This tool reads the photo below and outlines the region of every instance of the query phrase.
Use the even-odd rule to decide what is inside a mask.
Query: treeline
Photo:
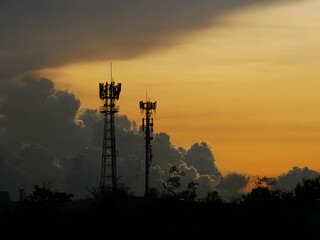
[[[198,198],[197,193],[198,183],[194,182],[189,182],[186,189],[181,190],[181,177],[185,176],[185,172],[180,171],[175,165],[169,169],[168,178],[162,184],[162,188],[151,188],[149,192],[148,198],[178,201],[197,202],[217,204],[250,205],[278,204],[281,202],[288,204],[295,204],[297,207],[308,208],[320,207],[320,175],[312,179],[303,178],[302,182],[298,182],[292,191],[283,191],[276,188],[276,182],[273,178],[254,176],[252,179],[254,186],[251,191],[231,200],[224,200],[218,191],[209,191],[206,196],[202,198]],[[19,189],[19,201],[22,207],[34,207],[69,201],[73,200],[73,194],[65,193],[52,190],[52,184],[43,182],[42,187],[36,184],[32,193],[27,194],[24,189]],[[94,188],[88,189],[88,193],[99,202],[102,202],[112,198],[120,198],[133,197],[136,195],[123,185],[121,185],[115,190],[110,187],[102,189]]]
[[[24,190],[20,190],[20,206],[14,210],[1,215],[1,227],[11,233],[19,229],[32,234],[35,230],[54,233],[66,233],[82,236],[86,234],[97,235],[102,234],[106,231],[115,232],[121,237],[128,234],[132,237],[136,235],[140,236],[144,231],[150,231],[158,237],[172,236],[177,237],[194,237],[198,239],[205,238],[218,234],[236,235],[241,236],[245,231],[250,235],[254,235],[256,231],[260,231],[261,236],[268,236],[272,237],[281,235],[285,237],[302,235],[303,237],[320,234],[320,176],[313,179],[304,179],[301,183],[297,183],[293,191],[281,191],[275,188],[275,183],[272,178],[262,177],[253,177],[254,187],[250,192],[230,201],[225,201],[218,191],[211,191],[203,198],[197,198],[197,191],[198,183],[190,182],[186,189],[181,190],[181,179],[185,174],[175,166],[169,169],[168,178],[163,182],[163,186],[159,189],[154,188],[150,190],[150,197],[137,197],[124,186],[119,186],[116,191],[110,188],[101,189],[95,188],[87,190],[93,196],[84,201],[84,207],[74,208],[74,204],[80,201],[72,200],[73,195],[52,190],[52,186],[48,183],[41,186],[35,186],[33,192],[27,194]]]

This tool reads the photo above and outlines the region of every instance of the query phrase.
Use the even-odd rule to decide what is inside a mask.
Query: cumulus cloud
[[[213,179],[211,174],[211,177],[210,175],[200,174],[198,170],[193,166],[188,166],[183,160],[179,166],[179,170],[185,173],[185,176],[181,177],[181,189],[186,189],[187,187],[190,182],[194,182],[198,184],[197,191],[198,197],[202,198],[206,196],[208,192],[210,192],[214,190],[216,190],[217,183],[216,179],[218,178],[215,175]]]
[[[18,171],[14,165],[14,163],[16,160],[16,154],[8,149],[7,146],[0,142],[0,189],[3,190],[8,190],[10,191],[11,197],[17,198],[17,193],[19,187],[23,187],[20,185],[28,181],[28,177]]]
[[[37,79],[30,77],[24,77],[20,84],[13,87],[6,93],[6,98],[1,101],[0,108],[1,119],[0,124],[0,129],[5,129],[1,132],[0,147],[0,188],[9,190],[13,198],[17,198],[18,188],[30,189],[36,184],[40,184],[44,181],[50,181],[61,190],[74,193],[76,197],[84,197],[90,195],[87,189],[98,185],[100,177],[101,152],[103,132],[103,116],[95,109],[80,109],[80,102],[73,93],[55,89],[51,80],[43,78]],[[186,188],[187,184],[192,181],[199,183],[199,196],[203,196],[209,191],[214,190],[221,178],[221,174],[215,165],[215,160],[210,147],[205,142],[193,144],[190,149],[172,146],[168,133],[154,133],[153,150],[153,159],[150,171],[150,184],[154,187],[160,187],[160,183],[166,179],[170,167],[174,165],[187,174],[182,179],[182,188]],[[123,115],[116,115],[116,146],[119,154],[117,160],[117,170],[120,183],[123,183],[138,195],[143,195],[144,191],[145,157],[145,143],[144,136],[135,123]],[[235,185],[235,191],[242,186]],[[228,189],[232,189],[231,183]]]
[[[13,198],[17,200],[18,188],[30,189],[36,184],[50,181],[60,190],[75,194],[75,198],[89,196],[88,188],[98,186],[100,177],[101,152],[103,132],[103,116],[95,109],[80,109],[80,102],[73,93],[55,89],[54,85],[51,80],[43,78],[37,79],[25,76],[19,85],[14,84],[7,92],[6,97],[0,103],[0,189],[9,190]],[[168,169],[172,166],[177,166],[179,170],[185,172],[185,176],[181,177],[182,190],[186,189],[189,182],[199,183],[198,196],[203,198],[209,191],[218,190],[223,196],[237,196],[242,193],[249,181],[250,177],[246,175],[233,172],[223,176],[215,164],[216,160],[209,145],[204,142],[195,143],[188,149],[173,146],[170,141],[170,136],[164,132],[154,133],[153,150],[153,159],[150,171],[150,186],[159,188],[168,176]],[[118,151],[117,166],[119,181],[127,186],[138,195],[143,195],[144,191],[145,171],[145,139],[137,124],[124,115],[116,115],[116,146]],[[295,167],[277,178],[277,187],[283,190],[292,190],[296,184],[304,178],[312,178],[318,175],[319,173],[306,167],[302,168]]]
[[[182,155],[181,149],[178,149],[173,146],[170,141],[170,136],[167,134],[162,132],[154,135],[154,142],[153,153],[155,157],[154,158],[152,164],[157,165],[159,165],[162,169],[167,170],[170,166],[175,165],[173,166],[178,166],[181,164],[183,157],[183,153]]]
[[[296,185],[298,183],[303,181],[303,179],[312,179],[319,175],[319,172],[312,170],[307,167],[301,168],[300,168],[296,166],[290,170],[286,173],[281,174],[277,179],[276,178],[277,182],[276,188],[277,187],[281,190],[287,191],[291,191]]]
[[[52,81],[45,79],[36,79],[29,77],[25,77],[22,81],[22,86],[12,88],[7,94],[6,100],[1,102],[1,114],[6,117],[5,125],[6,133],[3,137],[3,140],[8,143],[17,145],[23,142],[28,143],[38,143],[47,148],[55,154],[65,153],[70,154],[85,146],[85,137],[80,125],[75,123],[75,118],[80,105],[80,100],[76,98],[74,94],[65,91],[55,90]]]
[[[101,153],[100,149],[89,146],[83,149],[79,149],[78,153],[74,155],[65,155],[59,156],[63,172],[64,172],[64,185],[59,189],[69,193],[73,193],[76,198],[82,198],[90,195],[88,189],[98,186],[100,174],[100,170],[101,162],[99,161],[101,158]],[[53,182],[55,186],[55,181],[53,181]]]
[[[212,24],[217,23],[220,16],[245,7],[260,4],[271,4],[280,0],[226,0],[222,1],[218,0],[162,0],[114,1],[97,0],[87,1],[83,0],[55,1],[31,0],[27,1],[3,0],[0,4],[0,59],[0,79],[19,73],[41,69],[45,67],[52,67],[79,61],[110,59],[125,59],[132,58],[156,49],[174,44],[178,41],[179,37],[186,33],[205,28]]]
[[[234,172],[221,177],[216,187],[219,190],[224,194],[222,195],[231,196],[238,196],[239,194],[243,194],[243,190],[247,185],[250,179],[250,177],[243,174],[239,174]]]
[[[183,158],[185,163],[190,166],[194,166],[197,170],[199,174],[206,175],[208,175],[215,179],[220,178],[221,174],[217,168],[214,163],[215,161],[214,157],[210,148],[205,142],[200,142],[202,143],[196,143],[193,145],[191,147],[187,152]]]

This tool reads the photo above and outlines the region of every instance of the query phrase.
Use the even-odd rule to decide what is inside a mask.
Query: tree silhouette
[[[245,203],[251,205],[268,204],[272,204],[280,198],[280,192],[281,191],[272,189],[272,188],[276,183],[275,179],[273,178],[264,177],[260,178],[259,176],[256,176],[252,178],[253,183],[254,182],[255,186],[251,191],[251,192],[246,195],[244,195],[244,199]]]
[[[294,191],[295,197],[298,202],[304,206],[308,207],[312,207],[319,206],[320,204],[320,175],[312,179],[303,179],[302,183],[298,183],[294,189]]]
[[[261,178],[258,176],[253,176],[252,179],[253,183],[254,181],[255,187],[256,188],[268,188],[270,191],[275,184],[276,186],[276,179],[274,178],[269,178],[265,176]]]
[[[46,206],[50,205],[54,203],[69,201],[73,198],[73,194],[69,194],[62,192],[53,191],[51,186],[51,182],[48,183],[44,182],[41,188],[39,185],[35,185],[34,188],[33,192],[30,194],[26,194],[25,190],[23,189],[19,189],[19,199],[20,203],[24,206]]]
[[[189,182],[186,190],[182,191],[179,195],[180,195],[179,198],[183,200],[190,201],[195,201],[197,196],[197,192],[196,191],[199,184],[195,182]]]
[[[218,204],[219,204],[223,203],[222,199],[218,191],[212,191],[208,192],[206,197],[203,200],[203,202]]]
[[[172,166],[169,168],[169,172],[168,174],[169,176],[163,184],[163,188],[164,190],[161,196],[163,197],[161,198],[175,199],[179,199],[179,195],[177,191],[177,189],[181,187],[181,183],[180,176],[185,176],[185,174],[184,172],[179,170],[177,166]]]
[[[189,182],[186,190],[179,192],[178,190],[181,186],[181,177],[185,176],[184,172],[179,170],[177,166],[173,166],[169,168],[169,172],[168,174],[169,176],[163,184],[163,191],[161,195],[161,198],[180,200],[195,201],[197,196],[197,192],[196,191],[199,184],[193,181]]]

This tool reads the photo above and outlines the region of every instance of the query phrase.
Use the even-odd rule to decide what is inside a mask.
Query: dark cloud
[[[200,142],[202,143],[196,143],[193,145],[191,147],[185,155],[184,158],[184,162],[188,164],[186,165],[193,166],[197,169],[197,170],[199,174],[212,176],[210,177],[217,180],[221,175],[221,174],[215,165],[215,160],[211,150],[208,145],[204,142]]]
[[[216,187],[218,190],[222,191],[223,194],[229,196],[236,196],[243,193],[244,188],[246,187],[250,179],[250,177],[243,174],[239,174],[234,172],[232,173],[230,173],[225,176],[220,177],[219,181]]]
[[[319,172],[312,170],[307,167],[301,168],[300,168],[296,166],[290,170],[286,173],[282,174],[276,179],[277,183],[276,187],[280,189],[280,190],[289,191],[293,190],[297,183],[302,183],[303,179],[312,179],[319,175]]]
[[[18,199],[18,189],[21,188],[29,189],[36,184],[41,184],[44,182],[54,182],[56,187],[64,187],[64,175],[58,159],[46,148],[38,144],[32,144],[34,143],[26,144],[22,143],[20,147],[14,146],[9,146],[5,144],[1,144],[0,151],[0,189],[4,189],[9,190],[11,195],[14,199]]]
[[[172,165],[178,166],[180,165],[183,159],[183,155],[181,151],[173,146],[170,141],[170,137],[167,133],[162,132],[154,135],[154,143],[153,150],[154,158],[152,164],[155,165],[159,165],[164,171],[165,169],[166,173],[170,166],[174,166]]]
[[[205,28],[212,24],[217,22],[220,16],[241,8],[257,4],[268,4],[280,1],[272,0],[196,0],[161,0],[111,1],[99,0],[87,1],[83,0],[55,1],[31,0],[27,1],[7,0],[1,0],[0,8],[0,79],[19,73],[85,60],[114,59],[126,59],[135,57],[157,48],[175,44],[180,37],[189,32]]]
[[[80,105],[80,101],[71,93],[54,89],[52,81],[45,79],[36,79],[29,77],[22,79],[22,85],[11,89],[7,95],[6,100],[1,102],[0,111],[4,119],[6,133],[3,137],[3,140],[8,143],[18,145],[23,142],[28,143],[37,143],[49,149],[54,154],[60,154],[62,153],[69,154],[73,153],[86,145],[85,136],[80,125],[75,122],[76,115]]]
[[[97,187],[99,183],[100,171],[101,162],[99,161],[101,158],[101,149],[96,148],[92,147],[87,147],[83,149],[79,149],[79,151],[77,154],[70,156],[62,155],[64,156],[59,156],[63,172],[65,177],[64,182],[64,186],[60,189],[70,193],[74,193],[76,198],[82,198],[88,196],[92,197],[88,190],[94,187]]]
[[[207,193],[216,189],[217,184],[216,177],[212,178],[212,176],[200,174],[197,169],[193,166],[188,166],[183,160],[179,166],[179,170],[185,173],[185,176],[181,177],[181,185],[182,183],[181,189],[186,189],[188,185],[188,183],[193,182],[198,183],[197,192],[199,198],[205,197]]]
[[[63,175],[60,163],[58,159],[46,148],[38,144],[29,143],[31,144],[23,144],[18,152],[18,158],[14,165],[17,170],[22,174],[26,176],[32,176],[32,181],[41,184],[43,181],[48,182],[55,182],[56,187],[61,187],[63,180]],[[21,187],[26,187],[22,185]]]
[[[0,189],[3,190],[9,190],[10,194],[13,199],[17,199],[18,195],[18,188],[28,181],[28,177],[18,171],[14,165],[14,163],[16,160],[16,154],[8,149],[6,145],[0,142]]]

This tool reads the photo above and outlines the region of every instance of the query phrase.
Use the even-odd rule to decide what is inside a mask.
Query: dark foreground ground
[[[256,238],[269,237],[273,239],[295,237],[314,237],[319,240],[320,226],[320,207],[306,209],[292,205],[285,205],[273,206],[255,204],[249,206],[244,204],[226,203],[214,203],[194,202],[136,197],[127,197],[120,199],[114,199],[100,202],[93,199],[71,201],[52,205],[32,206],[21,206],[8,209],[0,214],[1,218],[1,236],[13,237],[17,235],[42,239],[63,238],[78,239],[79,237],[111,239],[133,237],[152,239],[165,238],[176,238],[183,239],[187,237],[197,239],[240,237]]]

